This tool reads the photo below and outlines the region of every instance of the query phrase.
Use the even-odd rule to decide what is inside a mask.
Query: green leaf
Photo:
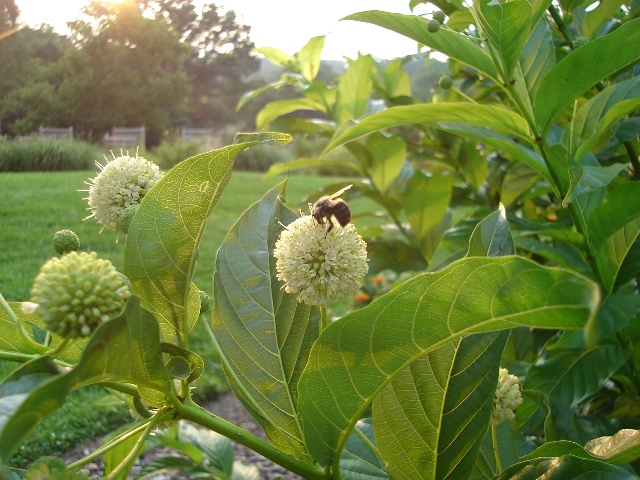
[[[588,442],[584,448],[592,454],[612,464],[621,465],[633,461],[640,457],[640,430],[624,429],[618,432],[613,436],[597,438]]]
[[[108,450],[104,457],[104,469],[103,476],[106,477],[121,465],[126,459],[127,455],[129,455],[144,432],[145,431],[141,430],[115,446]],[[129,461],[121,472],[117,477],[109,477],[115,480],[126,480],[131,469],[138,458],[137,457],[129,460]]]
[[[386,480],[389,478],[386,472],[384,463],[380,458],[377,453],[375,442],[373,424],[371,418],[359,420],[348,438],[341,456],[341,467],[340,472],[344,480],[372,480],[377,479]]]
[[[321,61],[321,55],[326,36],[317,36],[310,39],[306,45],[296,54],[300,69],[304,79],[308,82],[312,82],[314,80],[318,73]]]
[[[389,62],[382,77],[383,85],[382,85],[384,94],[387,98],[392,99],[399,97],[410,97],[412,93],[411,88],[410,80],[409,76],[404,68],[403,62],[399,60]]]
[[[611,107],[601,118],[597,126],[596,130],[579,144],[576,150],[575,157],[577,161],[581,159],[592,146],[596,144],[599,139],[617,122],[624,117],[640,110],[640,97],[621,101],[621,102]]]
[[[299,66],[298,62],[296,61],[295,57],[284,52],[283,51],[273,47],[263,47],[259,48],[256,48],[255,51],[263,55],[272,63],[278,66],[300,73]]]
[[[469,25],[474,23],[474,19],[473,16],[468,8],[463,9],[454,11],[447,19],[446,26],[451,29],[458,32],[468,29]]]
[[[533,91],[537,86],[539,82],[555,64],[555,50],[551,30],[546,20],[543,20],[538,22],[528,39],[521,56],[520,63],[528,90]]]
[[[144,480],[148,478],[155,477],[157,478],[158,472],[167,472],[177,470],[185,470],[189,471],[197,466],[192,460],[180,457],[168,457],[162,457],[149,463],[142,467],[135,479],[136,480]]]
[[[230,480],[261,480],[261,476],[259,471],[256,465],[246,465],[239,461],[235,461],[233,467],[233,473]],[[283,477],[275,477],[274,480],[280,479]]]
[[[171,357],[167,362],[166,366],[171,375],[174,379],[185,380],[189,377],[190,373],[190,369],[189,364],[184,358],[180,357]]]
[[[573,51],[554,66],[539,83],[537,90],[533,92],[535,117],[539,126],[546,130],[559,115],[581,95],[594,85],[640,58],[640,18],[623,23],[620,28],[605,36],[593,40]]]
[[[611,85],[595,95],[578,108],[572,120],[571,127],[566,129],[563,138],[563,144],[569,145],[569,151],[574,154],[578,148],[593,135],[600,121],[607,113],[611,108],[626,100],[640,97],[640,77],[633,77],[625,81]]]
[[[475,69],[480,73],[486,75],[494,80],[498,80],[498,73],[492,60],[488,54],[470,40],[468,36],[443,28],[439,29],[435,34],[428,32],[426,25],[427,19],[423,17],[406,15],[373,10],[353,14],[343,18],[342,20],[352,20],[374,24],[403,35],[442,53],[449,57],[465,64]]]
[[[532,15],[532,8],[529,0],[513,0],[507,3],[498,3],[488,0],[473,0],[473,10],[490,45],[497,53],[503,66],[505,75],[504,82],[510,81],[513,72],[528,39]]]
[[[484,258],[471,257],[459,261],[438,272],[419,275],[405,282],[362,309],[353,312],[328,326],[314,345],[300,382],[298,406],[301,412],[306,440],[315,459],[322,464],[330,464],[343,447],[352,428],[377,394],[404,369],[433,350],[464,335],[499,330],[524,325],[546,328],[581,328],[594,313],[599,300],[598,287],[590,281],[569,271],[545,268],[519,257]],[[392,305],[394,314],[387,314]]]
[[[204,370],[204,360],[196,353],[166,342],[161,342],[161,349],[163,353],[167,353],[173,356],[183,359],[186,363],[187,369],[188,371],[186,379],[188,383],[193,383],[198,379]]]
[[[313,111],[323,111],[324,107],[316,101],[308,98],[296,98],[298,99],[276,101],[268,103],[258,114],[256,117],[256,127],[260,130],[264,129],[273,121],[279,117],[293,112],[302,110]]]
[[[515,478],[519,480],[538,480],[543,476],[545,480],[568,480],[589,478],[591,480],[634,480],[639,477],[622,469],[603,462],[590,459],[581,458],[571,455],[565,455],[560,457],[544,457],[516,464],[504,470],[495,480],[507,480]]]
[[[341,145],[377,131],[402,125],[415,124],[438,127],[441,122],[451,124],[472,125],[492,128],[500,132],[516,135],[526,140],[530,139],[529,129],[526,121],[520,115],[504,107],[465,103],[446,103],[444,104],[423,104],[394,107],[368,116],[358,123],[343,130],[338,131],[325,150],[325,154]]]
[[[179,425],[178,434],[178,440],[195,446],[201,450],[209,464],[212,467],[217,471],[231,477],[233,470],[233,459],[234,461],[233,447],[230,440],[224,436],[216,432],[202,428],[197,427],[185,421],[181,421]]]
[[[625,350],[619,347],[611,345],[601,345],[584,351],[574,350],[555,351],[530,368],[525,379],[523,387],[528,390],[537,390],[568,406],[574,406],[598,391],[610,376],[628,359],[629,353]],[[537,408],[533,401],[525,397],[523,402],[516,411],[516,421],[522,426],[535,412]]]
[[[469,241],[469,249],[466,256],[484,256],[491,257],[509,255],[514,255],[516,252],[508,222],[506,216],[506,211],[501,203],[499,209],[477,224]]]
[[[418,239],[424,238],[428,232],[438,224],[445,214],[451,198],[452,186],[453,181],[451,177],[438,174],[429,177],[417,169],[409,181],[402,197],[402,205],[412,230]]]
[[[628,182],[622,184],[608,194],[606,203],[595,208],[588,219],[588,230],[595,259],[596,269],[608,293],[612,291],[621,266],[626,256],[631,249],[640,233],[640,185],[636,182]]]
[[[582,22],[582,35],[588,38],[594,37],[602,27],[604,23],[610,20],[613,15],[621,11],[621,6],[626,2],[623,0],[610,0],[599,2],[596,8],[586,13]]]
[[[33,313],[25,313],[20,310],[22,303],[12,302],[9,305],[13,314],[14,319],[4,308],[0,307],[0,349],[9,352],[18,352],[31,354],[36,353],[43,353],[49,348],[36,342],[21,326],[21,324],[28,323],[32,320],[40,317]]]
[[[86,385],[100,381],[120,381],[137,385],[159,392],[169,392],[171,379],[162,359],[159,324],[152,314],[139,306],[139,300],[134,296],[128,300],[124,314],[101,325],[91,337],[77,366],[72,370],[73,376],[79,382]],[[143,395],[145,401],[150,400]]]
[[[201,154],[181,162],[172,169],[150,190],[141,203],[128,232],[124,256],[124,273],[132,283],[134,292],[142,298],[142,305],[155,313],[160,326],[163,339],[172,343],[181,342],[198,319],[200,306],[198,290],[191,282],[196,263],[199,243],[207,221],[229,179],[234,159],[244,150],[258,143],[274,142],[280,143],[291,137],[280,134],[263,134],[258,137],[245,137],[250,141]]]
[[[0,411],[0,465],[5,464],[20,447],[29,434],[44,418],[63,404],[72,387],[72,382],[68,375],[63,375],[50,357],[40,357],[23,365],[8,376],[0,385],[0,403],[2,407]]]
[[[611,294],[607,295],[601,305],[597,315],[587,325],[584,332],[585,338],[590,344],[595,345],[601,340],[610,336],[631,324],[640,313],[640,296],[631,294],[623,290],[619,290]]]
[[[265,195],[265,197],[247,210],[229,232],[218,252],[214,277],[214,289],[213,328],[223,356],[231,386],[256,415],[272,443],[285,452],[304,459],[307,455],[296,405],[298,394],[298,381],[311,346],[318,333],[319,309],[298,302],[295,295],[287,294],[276,277],[275,259],[272,254],[276,240],[283,228],[280,223],[287,225],[299,216],[281,203],[279,197],[284,188],[283,182]]]
[[[369,166],[369,175],[375,187],[381,192],[385,192],[395,180],[401,171],[406,157],[406,145],[405,141],[397,137],[388,137],[378,133],[367,137],[366,146],[371,154],[371,163]]]
[[[371,76],[373,72],[374,64],[373,58],[369,55],[359,55],[357,60],[351,62],[348,69],[339,82],[337,89],[337,93],[335,109],[335,118],[338,126],[349,120],[353,120],[360,119],[365,113],[367,108],[372,87],[372,83]]]
[[[614,164],[609,166],[581,166],[577,165],[569,167],[569,172],[570,186],[565,197],[562,201],[562,205],[565,209],[570,202],[576,199],[579,195],[593,191],[605,187],[623,171],[627,169],[627,165],[621,164]]]
[[[552,179],[546,165],[543,157],[537,152],[513,140],[507,136],[496,132],[491,128],[480,126],[463,125],[444,122],[439,122],[438,126],[444,130],[476,141],[496,148],[512,157],[525,165],[551,183]]]
[[[373,403],[373,416],[378,447],[389,473],[394,478],[416,479],[460,478],[471,469],[489,424],[498,375],[499,361],[510,332],[504,331],[472,335],[446,343],[413,363],[396,375],[375,399]]]

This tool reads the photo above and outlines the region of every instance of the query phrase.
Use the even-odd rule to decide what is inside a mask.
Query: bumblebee
[[[342,227],[346,226],[351,220],[351,212],[347,203],[342,199],[338,197],[347,190],[353,186],[349,185],[331,195],[327,195],[323,196],[310,206],[311,215],[313,216],[317,223],[324,225],[327,221],[329,224],[327,234],[335,227],[330,217],[334,216],[335,218]]]

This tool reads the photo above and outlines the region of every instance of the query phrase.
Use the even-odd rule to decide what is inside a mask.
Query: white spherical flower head
[[[342,227],[337,226],[327,234],[327,226],[319,224],[310,216],[304,215],[288,225],[282,232],[275,246],[274,255],[277,260],[276,266],[278,279],[285,282],[284,288],[287,293],[298,294],[298,301],[313,305],[326,305],[327,301],[338,299],[356,294],[368,270],[366,244],[352,223]],[[337,225],[337,220],[332,221]]]
[[[101,171],[95,178],[91,179],[86,183],[90,186],[87,199],[92,213],[86,219],[95,217],[98,223],[114,231],[121,231],[119,220],[126,207],[139,204],[148,192],[164,175],[157,165],[137,155],[133,157],[124,154],[110,161],[105,158],[107,162],[104,166],[96,162]]]
[[[499,375],[498,384],[494,398],[492,416],[492,422],[496,425],[506,420],[512,420],[515,416],[514,411],[523,401],[517,376],[508,374],[508,369],[500,368]]]

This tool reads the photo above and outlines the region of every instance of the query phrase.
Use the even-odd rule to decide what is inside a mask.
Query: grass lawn
[[[0,291],[8,302],[29,300],[29,291],[41,265],[55,254],[51,245],[54,232],[63,229],[71,229],[79,235],[82,250],[96,251],[100,257],[108,259],[121,270],[126,237],[121,234],[117,244],[116,234],[108,230],[99,235],[100,227],[93,219],[81,221],[87,215],[85,197],[86,193],[77,191],[88,187],[82,182],[95,173],[87,171],[70,172],[24,173],[0,173]],[[69,402],[39,426],[21,452],[14,460],[14,464],[23,465],[31,459],[44,454],[60,454],[84,438],[104,433],[117,424],[129,421],[130,417],[123,405],[104,404],[103,398],[106,392],[98,386],[73,392]],[[278,177],[263,181],[261,173],[234,172],[229,183],[208,222],[200,249],[199,262],[193,279],[198,287],[211,295],[212,291],[212,277],[216,253],[227,232],[243,212],[284,178]],[[208,398],[225,385],[215,351],[210,344],[202,327],[198,323],[190,335],[190,347],[205,359],[206,368],[197,385],[196,398]],[[295,176],[288,179],[287,196],[290,208],[307,210],[304,200],[316,190],[338,180],[330,178]],[[16,365],[5,362],[0,368],[0,373],[4,375]]]

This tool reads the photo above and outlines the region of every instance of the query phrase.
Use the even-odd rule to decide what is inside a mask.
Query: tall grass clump
[[[101,152],[94,146],[85,142],[73,140],[44,140],[37,139],[24,141],[6,140],[0,141],[0,172],[52,171],[84,170],[89,168],[95,159],[101,157]]]

